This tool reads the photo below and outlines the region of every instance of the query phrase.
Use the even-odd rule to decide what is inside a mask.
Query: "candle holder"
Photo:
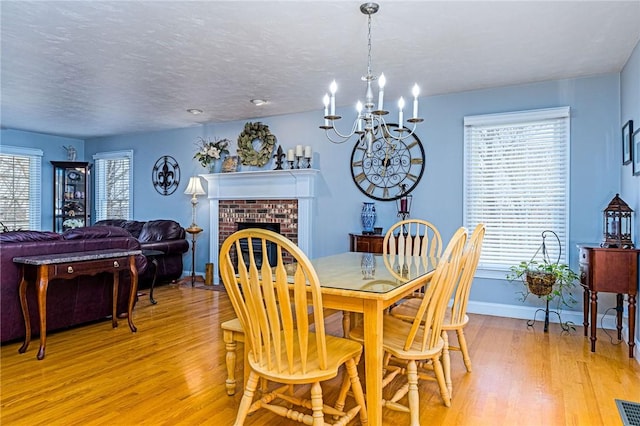
[[[617,194],[603,211],[604,216],[603,231],[603,240],[600,247],[607,248],[614,248],[633,249],[634,245],[631,239],[632,221],[633,210]]]
[[[274,170],[282,170],[283,159],[286,155],[283,151],[281,145],[279,145],[277,151],[273,156],[276,160],[276,166]]]
[[[412,202],[412,194],[406,194],[406,184],[400,184],[401,192],[401,196],[396,200],[397,206],[397,216],[402,220],[406,220],[410,215],[411,206]]]
[[[305,157],[305,159],[307,162],[307,167],[305,168],[311,168],[311,157]]]
[[[289,165],[289,169],[294,169],[294,161],[292,160],[290,160],[288,161]]]
[[[303,156],[299,155],[296,155],[296,169],[300,169],[301,168],[301,164]]]

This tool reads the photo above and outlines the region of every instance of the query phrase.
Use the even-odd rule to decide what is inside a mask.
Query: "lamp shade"
[[[184,193],[189,195],[193,195],[195,196],[200,195],[204,195],[205,193],[201,183],[200,177],[196,176],[192,177],[191,176],[187,187]]]

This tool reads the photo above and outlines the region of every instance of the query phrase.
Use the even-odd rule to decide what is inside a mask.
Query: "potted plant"
[[[562,329],[566,331],[573,328],[569,322],[562,323],[559,312],[565,307],[573,307],[577,302],[572,293],[580,277],[566,264],[560,263],[561,249],[560,240],[555,232],[546,230],[542,232],[543,242],[530,261],[523,261],[516,265],[510,267],[510,271],[506,277],[509,282],[520,280],[524,285],[524,290],[518,292],[521,296],[520,300],[524,302],[531,293],[546,301],[545,318],[545,333],[548,329],[549,315],[549,302],[555,302],[556,314],[558,315]],[[545,241],[548,232],[554,235],[558,243],[558,257],[554,263],[550,260]],[[540,251],[542,251],[542,261],[535,260]],[[535,321],[535,315],[534,320],[527,322],[530,327]]]
[[[521,300],[524,301],[531,293],[550,302],[555,300],[557,309],[561,310],[563,306],[571,307],[578,302],[573,296],[572,291],[575,287],[579,276],[565,264],[561,263],[552,263],[545,261],[540,262],[533,260],[520,262],[518,265],[511,266],[507,279],[511,282],[521,279],[526,289],[520,292],[522,296]]]

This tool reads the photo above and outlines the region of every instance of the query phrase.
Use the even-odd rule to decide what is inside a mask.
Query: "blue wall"
[[[633,120],[635,129],[640,128],[640,43],[638,43],[623,70],[621,74],[621,114],[620,127],[629,120]],[[634,240],[636,247],[640,247],[640,176],[632,176],[632,165],[630,165],[620,167],[620,176],[621,188],[620,195],[629,205],[635,212],[634,233]],[[640,310],[637,310],[636,325],[636,341],[640,341]]]
[[[429,219],[440,229],[444,240],[448,239],[462,223],[463,147],[463,116],[565,106],[571,107],[571,141],[570,236],[571,266],[577,269],[575,242],[598,242],[601,238],[602,209],[621,188],[620,176],[621,162],[620,136],[621,124],[620,74],[614,73],[594,77],[553,81],[421,98],[421,113],[426,119],[417,132],[426,149],[427,161],[425,174],[414,193],[412,216]],[[134,149],[134,218],[140,220],[159,218],[172,218],[187,226],[191,220],[191,206],[184,192],[190,175],[207,172],[193,158],[198,136],[228,138],[234,142],[242,130],[245,120],[166,131],[91,139],[84,142],[84,159],[91,161],[95,152],[128,149]],[[352,143],[337,145],[328,142],[319,126],[322,122],[322,110],[312,112],[258,119],[267,124],[285,150],[298,144],[311,145],[314,152],[313,167],[322,170],[316,222],[318,227],[313,245],[314,256],[322,256],[348,250],[348,233],[360,231],[359,214],[362,202],[368,200],[352,183],[349,168]],[[171,196],[162,196],[153,189],[151,175],[153,164],[161,155],[171,155],[179,162],[182,174],[180,188]],[[476,302],[521,305],[515,292],[519,289],[501,279],[481,278],[475,285],[471,297]],[[378,225],[386,229],[397,220],[394,202],[376,202]],[[201,273],[204,263],[209,261],[208,232],[206,228],[199,240],[197,265]],[[639,86],[637,49],[622,77],[635,87]],[[207,227],[209,207],[205,197],[201,197],[198,207],[198,223]],[[338,108],[337,114],[351,118],[354,112],[350,108]],[[69,142],[54,142],[49,150],[65,154],[60,146]],[[637,192],[639,178],[626,186]],[[190,256],[185,256],[185,270],[190,270]],[[45,199],[44,211],[50,210],[50,197]],[[630,111],[640,123],[640,112]],[[234,144],[230,153],[236,153]]]

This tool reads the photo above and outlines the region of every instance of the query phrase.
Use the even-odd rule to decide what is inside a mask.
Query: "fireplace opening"
[[[250,228],[256,228],[269,230],[280,234],[280,223],[268,223],[246,222],[236,222],[237,231]],[[254,240],[252,243],[255,261],[258,268],[261,268],[263,256],[261,241]],[[266,255],[270,265],[275,265],[277,261],[277,254],[276,247],[274,244],[267,242],[266,247],[267,251]],[[249,250],[247,242],[241,239],[240,244],[241,252],[244,262],[248,267],[249,263]]]

